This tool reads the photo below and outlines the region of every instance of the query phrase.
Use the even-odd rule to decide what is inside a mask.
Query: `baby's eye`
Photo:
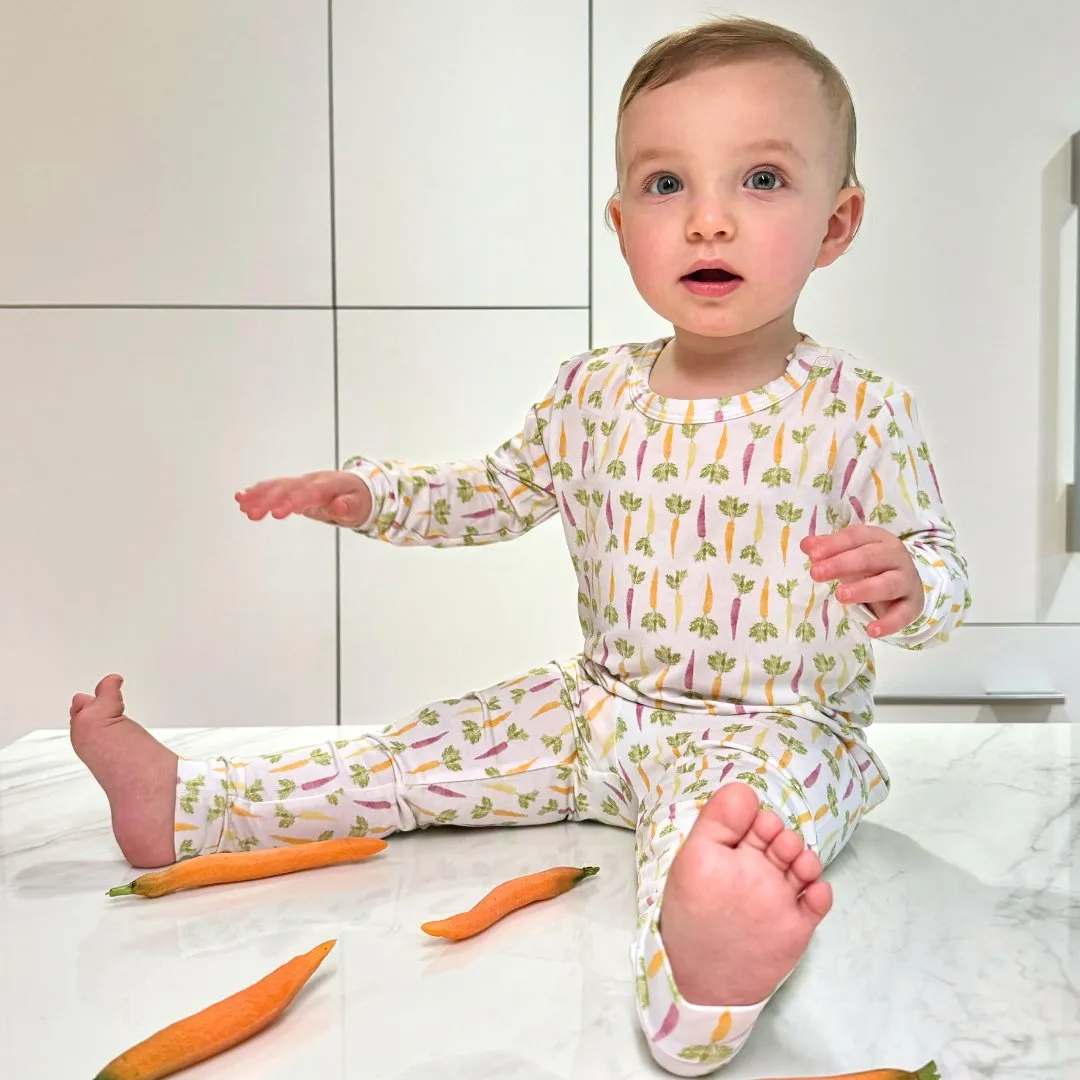
[[[677,178],[670,174],[663,174],[654,178],[649,185],[648,190],[652,193],[659,195],[670,195],[676,193],[681,187],[681,183]]]
[[[774,171],[765,169],[755,171],[749,178],[747,183],[754,190],[765,191],[776,190],[784,185],[779,175]]]

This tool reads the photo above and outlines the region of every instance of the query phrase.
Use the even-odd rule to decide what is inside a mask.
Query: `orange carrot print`
[[[458,941],[475,936],[513,912],[534,903],[554,898],[566,892],[587,878],[599,873],[599,867],[576,867],[560,866],[509,880],[497,886],[477,902],[471,909],[445,919],[426,922],[420,928],[427,934],[453,941]]]
[[[219,852],[183,860],[164,869],[143,874],[130,883],[109,890],[108,896],[137,895],[149,898],[156,898],[184,890],[219,884],[253,880],[363,860],[387,848],[386,841],[372,838],[350,837],[334,840],[316,841],[306,844],[302,850],[278,848],[244,852]]]
[[[335,938],[285,963],[254,984],[202,1010],[164,1028],[117,1057],[98,1073],[95,1080],[160,1080],[224,1052],[253,1037],[282,1015],[336,944]]]
[[[931,1061],[919,1069],[912,1071],[893,1068],[883,1068],[823,1076],[784,1078],[784,1080],[941,1080],[939,1071],[935,1063]],[[770,1080],[779,1080],[779,1078],[770,1078]]]

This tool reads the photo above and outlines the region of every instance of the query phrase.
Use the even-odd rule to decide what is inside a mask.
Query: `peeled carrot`
[[[258,879],[360,860],[382,851],[387,845],[386,840],[370,837],[356,837],[311,842],[297,847],[283,847],[242,852],[217,853],[186,859],[162,870],[145,873],[130,883],[110,889],[107,896],[137,895],[152,899],[182,890],[218,884]]]
[[[283,1013],[332,949],[336,943],[335,939],[325,942],[308,952],[295,957],[250,986],[202,1010],[164,1028],[117,1057],[98,1073],[94,1080],[159,1080],[219,1054],[247,1040],[265,1028]]]
[[[560,866],[510,880],[494,888],[469,910],[448,918],[424,923],[420,928],[427,934],[456,941],[475,936],[514,911],[538,901],[547,900],[566,892],[583,880],[599,873],[599,867],[572,867]]]
[[[878,1069],[825,1076],[785,1078],[783,1080],[940,1080],[940,1075],[935,1062],[931,1061],[920,1069],[911,1071],[892,1068]]]

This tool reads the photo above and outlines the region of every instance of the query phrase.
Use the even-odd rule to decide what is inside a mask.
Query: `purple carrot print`
[[[805,663],[805,657],[800,657],[799,665],[793,677],[791,684],[792,693],[796,695],[799,691],[799,686],[802,675],[804,671]]]
[[[849,798],[852,792],[854,785],[854,778],[850,779],[847,787],[842,798],[845,800]]]
[[[828,615],[829,598],[827,597],[823,600],[822,611],[822,620],[824,625],[825,637],[828,638],[830,626],[829,625],[829,613]]]
[[[503,741],[478,756],[475,760],[479,761],[501,753],[507,749],[509,745],[509,741]]]
[[[705,498],[705,497],[702,495],[697,518],[697,532],[699,539],[705,540],[706,534]]]
[[[676,817],[676,805],[673,801],[669,806],[669,820],[674,821]]]
[[[308,781],[300,785],[301,790],[307,791],[315,789],[325,785],[331,782],[339,775],[336,773],[325,777]]]
[[[461,515],[465,519],[474,520],[489,517],[495,514],[495,508],[489,508]]]
[[[635,709],[638,731],[642,730],[643,724],[643,715],[644,707],[643,703],[638,703]]]
[[[640,481],[642,468],[647,446],[647,438],[642,440],[637,453],[636,464],[637,479]]]
[[[576,521],[573,515],[564,493],[562,493],[561,496],[562,504],[567,518],[572,528],[576,528]]]
[[[677,1026],[679,1019],[679,1012],[677,1006],[673,1003],[670,1007],[659,1029],[653,1037],[651,1041],[655,1043],[667,1037]]]
[[[632,790],[632,784],[629,776],[626,770],[620,762],[618,765],[619,771],[622,776],[628,787]]]
[[[564,390],[569,391],[585,359],[582,359],[570,369],[564,383]]]
[[[813,536],[817,535],[817,519],[818,507],[815,505],[813,509],[811,518],[809,524],[809,535]]]
[[[739,612],[741,605],[741,595],[736,595],[732,602],[730,613],[730,619],[732,638],[735,639],[737,635],[737,628],[739,616]]]
[[[734,767],[735,763],[733,762],[727,762],[718,780],[718,784],[723,782],[723,781]]]
[[[941,491],[935,469],[931,459],[928,454],[925,459],[929,469],[939,500],[942,498]]]
[[[865,772],[870,764],[870,759],[867,759],[859,764],[859,768],[860,772]]]
[[[627,800],[621,790],[605,780],[604,785],[612,791],[621,802],[625,805]]]
[[[744,487],[747,484],[749,472],[757,440],[751,439],[744,452],[742,465],[743,469]]]
[[[842,499],[845,495],[848,487],[857,464],[857,458],[852,458],[849,462],[844,473],[840,495]]]
[[[834,395],[839,392],[841,374],[843,367],[843,362],[840,362],[836,368],[830,389],[830,392]]]
[[[709,741],[709,737],[710,729],[706,728],[702,734],[701,739],[702,743],[706,743]]]
[[[558,677],[556,677],[530,688],[530,692],[539,692],[561,681]]]
[[[803,786],[807,788],[812,788],[818,779],[822,768],[821,764],[819,763],[808,777],[807,776],[803,782]]]
[[[632,584],[628,589],[626,599],[626,613],[628,626],[631,622],[634,592],[634,587]]]
[[[419,749],[426,746],[434,744],[446,736],[450,732],[444,731],[436,735],[419,740],[410,744],[411,748],[415,749]]]
[[[383,800],[377,801],[357,800],[353,800],[356,804],[368,809],[390,809],[393,805],[391,802]]]
[[[611,495],[610,490],[607,495],[606,506],[606,520],[609,531],[614,531],[614,525]]]
[[[860,501],[856,496],[853,495],[849,497],[849,501],[860,523],[865,524],[866,519],[864,511]]]
[[[694,678],[695,650],[692,650],[690,657],[687,664],[684,679],[684,686],[687,691],[692,690],[693,686]]]
[[[585,472],[585,468],[589,453],[590,447],[590,440],[586,438],[583,442],[581,457],[581,471],[583,476]]]
[[[438,785],[428,785],[428,790],[432,793],[445,797],[460,798],[465,798],[466,794]]]
[[[602,655],[600,661],[600,670],[606,670],[606,665],[609,654],[609,649],[607,640],[605,636],[603,646]]]
[[[735,716],[740,716],[745,715],[747,711],[745,705],[741,704],[736,704],[734,710]]]

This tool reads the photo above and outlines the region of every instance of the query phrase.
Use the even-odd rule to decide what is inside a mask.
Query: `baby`
[[[160,866],[182,857],[326,837],[391,833],[437,825],[475,826],[593,820],[636,830],[639,918],[631,950],[640,1024],[654,1060],[676,1076],[703,1076],[736,1055],[771,996],[791,973],[833,901],[822,870],[850,839],[860,818],[886,797],[889,776],[865,738],[873,713],[874,641],[917,650],[945,641],[970,605],[965,571],[910,392],[836,348],[822,346],[795,328],[794,310],[809,275],[843,255],[860,225],[865,199],[855,171],[855,114],[845,81],[830,61],[799,35],[758,20],[709,21],[656,42],[636,63],[621,92],[616,137],[617,187],[608,211],[636,288],[674,330],[662,340],[600,348],[565,361],[514,437],[478,460],[420,467],[356,456],[334,471],[260,482],[235,497],[250,520],[297,514],[391,544],[450,546],[508,541],[552,518],[560,521],[578,579],[582,651],[458,698],[429,703],[379,733],[278,755],[198,761],[179,759],[123,713],[120,676],[110,675],[71,703],[71,741],[108,796],[118,846],[133,866]]]

